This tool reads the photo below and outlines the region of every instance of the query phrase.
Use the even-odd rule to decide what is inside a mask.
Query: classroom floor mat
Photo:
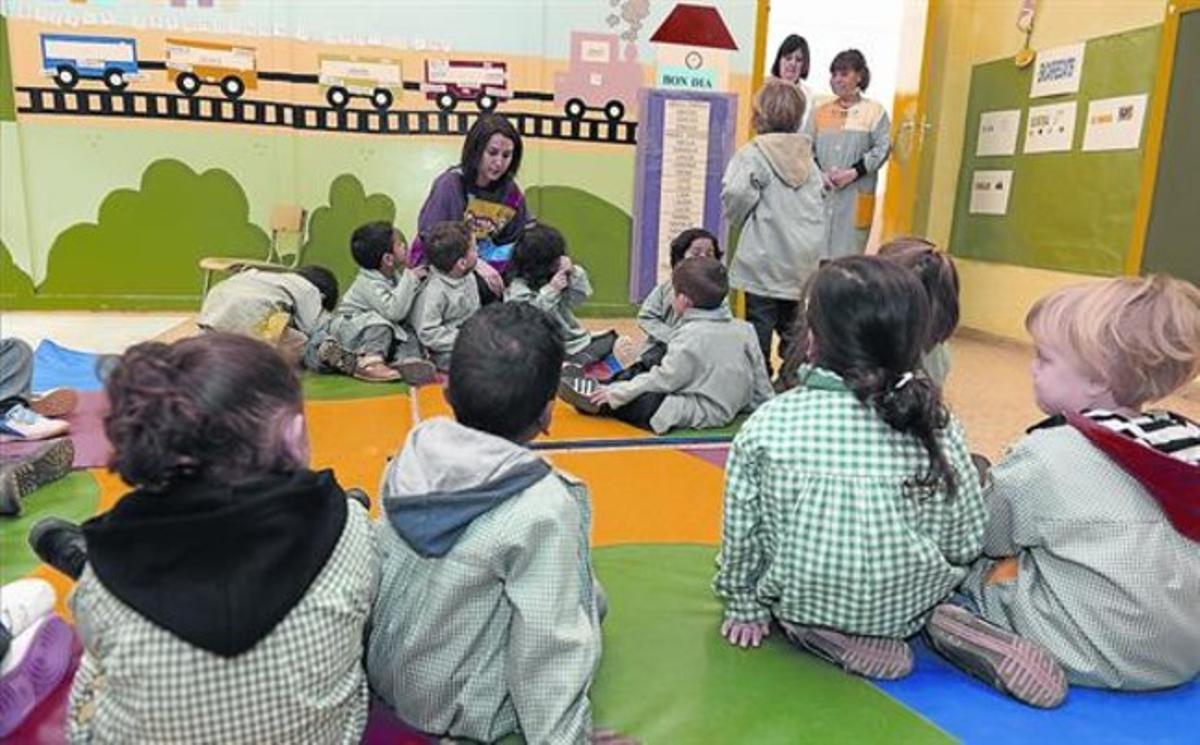
[[[32,385],[34,393],[60,387],[71,388],[81,391],[96,391],[103,387],[97,372],[97,365],[100,359],[99,355],[62,346],[49,339],[45,339],[37,347],[34,354]]]

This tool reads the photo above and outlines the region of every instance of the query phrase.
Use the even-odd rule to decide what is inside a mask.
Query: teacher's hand
[[[480,276],[491,291],[496,295],[500,297],[504,296],[505,287],[503,278],[498,271],[485,261],[479,259],[475,265],[475,272]]]
[[[833,184],[836,188],[841,189],[855,181],[858,176],[857,170],[852,169],[833,169],[829,176]]]

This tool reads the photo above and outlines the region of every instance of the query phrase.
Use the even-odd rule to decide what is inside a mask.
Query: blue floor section
[[[916,666],[912,675],[900,681],[875,683],[879,688],[967,744],[1033,743],[1072,744],[1200,744],[1200,680],[1166,691],[1146,693],[1122,693],[1075,687],[1071,689],[1066,703],[1058,709],[1047,711],[1025,706],[954,669],[922,643],[915,644]]]
[[[32,386],[34,391],[38,392],[60,387],[72,388],[82,391],[93,391],[102,389],[102,384],[96,372],[99,355],[70,349],[59,345],[48,339],[40,343],[35,352]]]

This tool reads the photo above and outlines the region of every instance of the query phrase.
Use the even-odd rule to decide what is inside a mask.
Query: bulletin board
[[[1082,151],[1089,101],[1147,93],[1152,90],[1162,26],[1153,26],[1086,41],[1079,92],[1050,97],[1029,98],[1035,64],[1019,70],[1010,58],[977,65],[973,67],[950,247],[956,256],[986,261],[1098,275],[1120,275],[1129,248],[1139,187],[1143,148],[1088,152]],[[1075,126],[1070,149],[1062,152],[1024,153],[1029,107],[1077,100]],[[1022,111],[1015,150],[1012,155],[976,156],[981,113],[1014,109]],[[1006,214],[971,214],[972,188],[978,171],[1012,171]],[[1145,123],[1140,134],[1144,145]]]

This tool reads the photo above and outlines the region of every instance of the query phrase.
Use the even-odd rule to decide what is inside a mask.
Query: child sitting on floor
[[[878,256],[899,262],[914,271],[924,286],[930,300],[931,320],[930,337],[924,347],[922,367],[932,380],[940,387],[944,386],[950,367],[949,339],[956,329],[959,319],[959,280],[955,266],[949,254],[940,250],[930,241],[917,237],[903,237],[888,242],[879,248]]]
[[[1051,418],[1032,428],[991,471],[992,484],[986,496],[990,517],[984,540],[985,555],[963,585],[964,592],[984,619],[1043,644],[1061,662],[1072,684],[1124,690],[1160,689],[1194,679],[1200,669],[1200,511],[1200,427],[1176,414],[1142,409],[1188,384],[1200,373],[1200,290],[1187,282],[1161,276],[1098,281],[1063,289],[1037,301],[1025,322],[1038,350],[1031,374],[1038,406]],[[1131,458],[1118,459],[1095,445],[1084,435],[1089,425],[1121,434],[1114,440],[1140,444]],[[1175,459],[1186,476],[1173,485],[1155,483],[1168,469],[1159,462]],[[1167,513],[1174,502],[1183,512]]]
[[[420,345],[440,371],[448,369],[452,350],[460,326],[481,307],[479,291],[472,273],[478,258],[474,236],[462,222],[446,221],[434,225],[430,230],[424,245],[431,272],[425,287],[418,297],[412,313],[413,323]]]
[[[654,288],[641,304],[637,318],[638,325],[646,334],[646,342],[637,361],[623,372],[625,380],[646,371],[660,363],[665,354],[670,335],[680,326],[681,318],[674,308],[674,287],[669,277]],[[690,228],[681,233],[670,242],[670,265],[673,270],[684,258],[703,257],[714,258],[720,261],[723,256],[716,237],[710,232],[702,228]]]
[[[590,510],[586,485],[558,471],[524,445],[548,426],[565,350],[556,325],[545,313],[526,304],[487,305],[462,326],[454,346],[446,395],[457,421],[439,418],[419,423],[385,473],[380,493],[385,518],[376,531],[382,559],[381,595],[374,609],[366,663],[373,690],[410,726],[443,737],[492,743],[519,729],[528,743],[586,743],[593,724],[588,693],[600,655],[600,596],[594,584],[588,551]]]
[[[572,310],[591,296],[593,292],[586,269],[575,263],[567,256],[565,239],[559,231],[547,225],[538,224],[527,227],[517,239],[509,272],[509,284],[505,293],[505,301],[530,303],[549,314],[557,323],[565,341],[567,362],[583,367],[605,358],[612,352],[618,334],[614,330],[594,335],[581,325]]]
[[[68,701],[67,734],[70,742],[358,742],[366,725],[369,693],[362,662],[365,626],[378,583],[378,563],[367,510],[345,494],[330,471],[311,472],[300,382],[281,355],[264,343],[239,335],[214,333],[167,344],[147,342],[128,349],[108,378],[106,388],[111,407],[103,425],[114,450],[110,466],[132,489],[112,509],[78,527],[52,517],[39,522],[29,538],[39,556],[79,580],[69,602],[85,649]]]
[[[204,331],[217,331],[247,335],[277,346],[290,362],[319,370],[317,348],[326,339],[331,319],[330,313],[338,302],[338,282],[332,272],[325,267],[310,265],[291,271],[272,271],[250,268],[235,274],[214,286],[204,299],[196,324]]]
[[[677,427],[724,427],[741,412],[753,410],[771,397],[772,390],[754,330],[748,323],[733,318],[724,303],[729,288],[725,267],[715,258],[699,257],[681,261],[672,272],[673,297],[671,305],[681,320],[659,365],[631,379],[598,387],[581,377],[565,376],[559,389],[562,398],[586,413],[607,415],[660,434]]]
[[[380,221],[367,224],[356,229],[351,238],[351,253],[360,270],[336,310],[331,329],[341,348],[356,356],[352,374],[359,379],[375,382],[386,382],[403,378],[408,384],[419,385],[431,382],[437,376],[434,366],[422,357],[415,333],[409,324],[409,315],[428,271],[426,267],[406,268],[407,242],[403,234],[389,223]]]
[[[899,678],[911,672],[914,656],[905,640],[923,629],[935,607],[950,595],[980,551],[986,518],[980,484],[965,444],[961,425],[942,405],[938,388],[918,369],[929,321],[928,297],[912,272],[890,261],[858,256],[832,260],[817,270],[802,296],[798,348],[807,361],[799,369],[799,386],[774,398],[751,416],[732,443],[726,477],[722,542],[714,588],[726,604],[721,632],[733,645],[757,646],[775,618],[791,642],[853,673],[875,678]],[[1055,666],[1045,653],[1012,637],[999,655],[1021,672],[1030,665]]]

